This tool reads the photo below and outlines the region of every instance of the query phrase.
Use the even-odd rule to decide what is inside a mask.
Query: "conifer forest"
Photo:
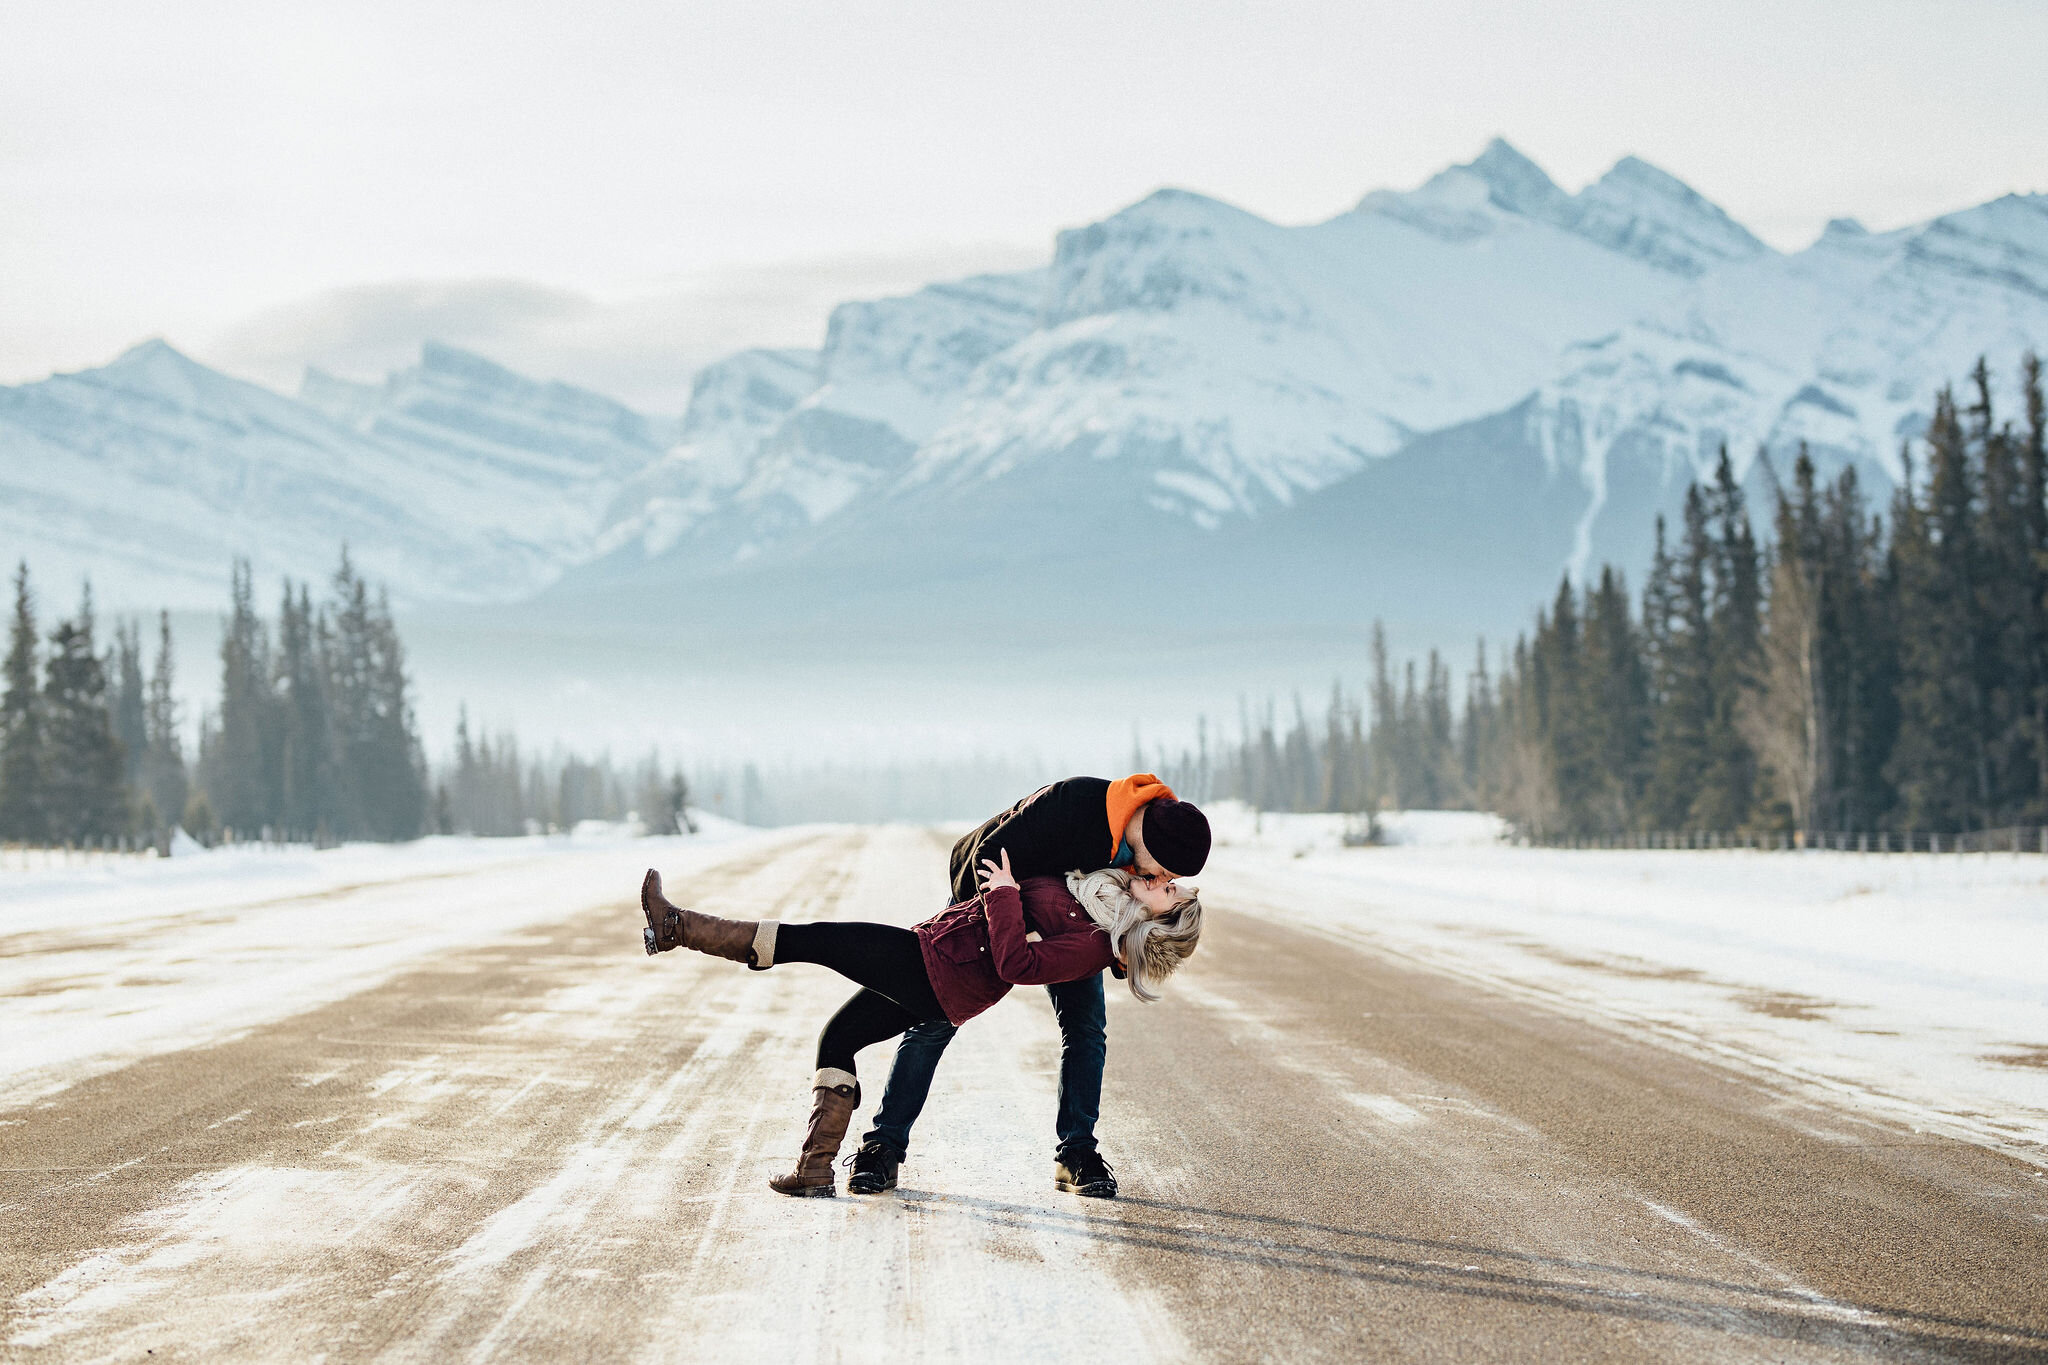
[[[1688,489],[1679,526],[1657,525],[1657,549],[1639,600],[1612,566],[1588,583],[1566,581],[1496,670],[1482,642],[1459,704],[1445,662],[1435,654],[1395,676],[1378,630],[1367,697],[1334,689],[1320,723],[1296,699],[1291,726],[1276,725],[1271,703],[1214,750],[1205,742],[1162,763],[1193,790],[1242,798],[1262,809],[1354,812],[1453,805],[1496,811],[1528,838],[1621,838],[1655,831],[1960,833],[2048,823],[2048,506],[2041,363],[2031,354],[2022,362],[2018,421],[1994,411],[1991,376],[1981,359],[1961,395],[1942,390],[1923,440],[1901,450],[1905,476],[1884,506],[1875,506],[1850,467],[1825,482],[1803,448],[1781,476],[1761,453],[1770,506],[1752,507],[1724,449],[1711,481]]]
[[[678,769],[664,774],[653,756],[627,771],[569,753],[522,759],[515,738],[472,734],[464,717],[445,774],[434,780],[418,733],[404,649],[385,594],[372,588],[344,554],[322,601],[307,584],[284,582],[274,619],[260,614],[248,565],[235,564],[221,642],[219,703],[198,717],[195,745],[189,745],[177,691],[169,614],[160,613],[149,651],[139,622],[118,622],[104,651],[88,585],[76,612],[43,634],[27,565],[17,567],[0,711],[0,841],[80,849],[167,845],[174,827],[203,842],[260,840],[325,845],[347,840],[403,841],[426,833],[525,834],[644,810],[652,827],[677,828],[689,790]]]

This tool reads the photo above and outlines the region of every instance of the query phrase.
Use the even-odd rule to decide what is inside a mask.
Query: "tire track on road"
[[[0,1204],[22,1235],[10,1237],[0,1267],[0,1342],[122,1353],[161,1344],[216,1357],[372,1353],[406,1336],[436,1293],[445,1259],[498,1214],[572,1163],[593,1111],[630,1127],[678,1063],[733,1067],[753,1034],[776,1024],[741,1007],[754,981],[718,963],[641,958],[631,888],[619,888],[603,904],[492,944],[426,961],[374,989],[259,1029],[234,1042],[156,1057],[73,1087],[55,1100],[8,1116]],[[725,865],[677,887],[707,908],[754,914],[809,895],[860,839],[843,834],[814,837],[763,866]]]
[[[1089,1220],[1093,1234],[1114,1239],[1216,1358],[1240,1359],[1247,1321],[1263,1323],[1262,1358],[1855,1359],[2048,1360],[2048,1187],[2029,1169],[1978,1147],[1937,1140],[1889,1146],[1898,1136],[1799,1104],[1745,1076],[1398,961],[1215,905],[1202,950],[1163,1009],[1130,1011],[1112,1046],[1106,1141],[1125,1153],[1129,1201]]]

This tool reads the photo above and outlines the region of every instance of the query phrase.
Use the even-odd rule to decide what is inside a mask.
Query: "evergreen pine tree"
[[[1902,802],[1901,816],[1908,827],[1949,832],[1971,827],[1979,810],[1981,758],[1974,691],[1976,679],[1974,587],[1974,495],[1965,438],[1950,390],[1942,390],[1929,428],[1930,474],[1924,502],[1913,485],[1910,469],[1895,502],[1892,541],[1899,640],[1899,731],[1888,771]]]
[[[232,568],[230,616],[224,625],[221,647],[221,687],[216,733],[203,754],[202,779],[216,820],[241,838],[254,838],[279,819],[276,710],[268,632],[255,608],[250,564],[238,559]]]
[[[146,730],[145,757],[141,775],[142,787],[156,813],[161,829],[180,823],[189,797],[188,781],[180,734],[174,686],[173,642],[168,611],[160,614],[158,650],[148,684],[145,719]]]
[[[1278,741],[1276,737],[1273,705],[1269,698],[1256,730],[1247,733],[1245,772],[1247,800],[1260,810],[1278,810],[1281,805],[1280,758]]]
[[[122,744],[124,765],[123,780],[131,788],[139,791],[148,745],[145,686],[142,670],[139,625],[130,621],[117,624],[111,674],[111,711],[115,735]]]
[[[1424,698],[1417,686],[1415,662],[1411,659],[1405,663],[1393,747],[1396,808],[1403,810],[1426,808],[1431,804],[1427,793],[1428,769]]]
[[[341,818],[337,803],[333,732],[329,712],[326,662],[323,658],[320,626],[307,587],[300,585],[296,594],[287,580],[280,608],[275,674],[279,732],[280,822],[292,837],[323,842],[334,835]]]
[[[2048,820],[2048,411],[2039,356],[2031,351],[2023,358],[2021,379],[2027,426],[2020,448],[2021,501],[2024,508],[2024,541],[2029,562],[2023,632],[2027,644],[2024,676],[2029,687],[2028,732],[2034,765],[2033,800],[2021,814],[2021,819]]]
[[[1925,501],[1907,484],[1892,520],[1892,550],[1898,562],[1898,737],[1889,772],[1903,802],[1907,826],[1940,831],[1967,829],[1982,819],[1989,796],[1989,754],[1983,742],[1976,516],[1979,501],[1966,438],[1953,394],[1945,388],[1937,397],[1927,436],[1929,463]]]
[[[27,566],[24,561],[18,566],[3,691],[0,695],[0,839],[39,843],[49,837],[45,787],[44,700],[39,686],[40,642]]]
[[[375,689],[376,672],[373,613],[367,583],[356,574],[345,548],[332,583],[331,634],[326,646],[326,678],[334,745],[336,836],[345,838],[372,837],[370,817],[376,801],[375,782],[378,736]]]
[[[1842,830],[1875,829],[1897,800],[1884,772],[1897,734],[1897,612],[1885,552],[1885,534],[1881,519],[1867,514],[1854,466],[1844,469],[1826,499],[1822,518],[1821,639],[1823,693],[1829,708],[1824,728],[1834,745],[1828,764],[1831,786],[1821,825]]]
[[[129,824],[121,747],[112,727],[105,666],[96,649],[90,587],[86,587],[77,617],[60,623],[50,637],[51,650],[45,666],[44,705],[46,719],[44,801],[51,839],[67,844],[101,842],[126,834]]]
[[[454,832],[469,834],[497,833],[486,828],[482,813],[485,804],[484,775],[477,748],[470,737],[466,704],[459,706],[450,784],[450,813]]]
[[[1397,734],[1400,716],[1399,698],[1393,680],[1383,624],[1375,620],[1371,641],[1372,679],[1370,691],[1371,722],[1370,737],[1370,810],[1398,806],[1401,801],[1401,781]]]
[[[1319,808],[1318,799],[1322,782],[1314,744],[1301,698],[1297,692],[1294,698],[1294,723],[1283,744],[1282,761],[1285,773],[1283,809],[1296,812],[1312,811]]]
[[[1356,766],[1349,744],[1348,712],[1341,683],[1333,683],[1325,723],[1322,761],[1324,780],[1319,809],[1328,812],[1352,812],[1361,808],[1360,795],[1356,788]]]
[[[354,798],[353,813],[366,837],[384,840],[411,839],[422,833],[430,812],[424,760],[414,723],[403,650],[385,598],[370,599],[368,587],[344,558],[336,579],[337,595],[333,697],[338,745],[345,784]],[[615,802],[607,802],[598,813],[616,817]]]
[[[1452,794],[1456,787],[1456,756],[1450,670],[1433,647],[1428,654],[1422,706],[1422,741],[1425,784],[1423,800],[1425,809],[1442,809],[1452,804]]]
[[[1646,618],[1658,617],[1648,632],[1657,643],[1653,726],[1655,756],[1645,799],[1650,827],[1673,830],[1687,826],[1695,807],[1700,777],[1707,767],[1708,735],[1714,719],[1709,579],[1712,551],[1705,498],[1696,485],[1689,487],[1684,504],[1683,544],[1661,585],[1654,570],[1645,603]]]
[[[1638,630],[1631,620],[1626,582],[1611,566],[1605,566],[1586,606],[1579,706],[1585,732],[1584,748],[1589,764],[1584,809],[1590,831],[1613,834],[1635,827],[1648,775],[1647,754],[1650,720],[1649,678]]]
[[[1462,803],[1474,809],[1489,809],[1494,799],[1492,776],[1496,762],[1494,736],[1497,723],[1497,711],[1492,680],[1489,674],[1485,641],[1482,637],[1477,643],[1474,668],[1468,676],[1466,700],[1460,731],[1460,782]]]
[[[1994,426],[1988,368],[1981,357],[1972,375],[1973,391],[1969,437],[1981,475],[1982,502],[1978,554],[1980,607],[1983,621],[1981,683],[1989,792],[1983,817],[1995,824],[2021,820],[2040,806],[2041,793],[2034,716],[2038,680],[2034,674],[2041,590],[2035,532],[2041,513],[2025,434]],[[2029,379],[2022,369],[2023,391]]]
[[[1539,610],[1530,643],[1529,664],[1523,692],[1525,727],[1544,752],[1558,806],[1556,820],[1559,832],[1576,832],[1583,829],[1586,763],[1574,712],[1580,646],[1577,604],[1569,579],[1565,578],[1545,610]]]

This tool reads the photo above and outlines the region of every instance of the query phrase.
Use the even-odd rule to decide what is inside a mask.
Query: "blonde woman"
[[[1077,981],[1120,963],[1138,1000],[1157,1000],[1156,986],[1196,949],[1203,915],[1195,890],[1172,879],[1112,869],[1054,877],[1015,878],[1006,848],[998,861],[983,860],[979,873],[983,891],[910,929],[865,922],[782,923],[727,920],[675,906],[663,896],[659,874],[650,868],[641,887],[647,952],[683,947],[763,970],[794,961],[829,966],[862,987],[827,1023],[818,1040],[811,1115],[796,1169],[769,1182],[778,1193],[800,1197],[836,1195],[834,1163],[860,1096],[855,1057],[860,1050],[929,1020],[961,1025],[1001,999],[1013,985]]]

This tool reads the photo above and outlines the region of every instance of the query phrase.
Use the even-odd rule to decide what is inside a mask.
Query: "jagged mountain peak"
[[[637,544],[648,556],[663,553],[687,537],[734,557],[752,556],[779,538],[803,532],[869,489],[899,474],[910,453],[951,414],[977,368],[1019,341],[1037,325],[1048,273],[1043,268],[936,283],[907,295],[845,302],[832,311],[821,350],[755,350],[740,353],[699,372],[683,419],[679,444],[629,483],[613,502],[600,548],[607,553]]]
[[[1376,189],[1363,196],[1354,213],[1388,218],[1447,242],[1464,242],[1488,235],[1496,229],[1502,212],[1514,217],[1552,221],[1565,198],[1543,170],[1502,139],[1495,138],[1474,161],[1449,166],[1413,190]]]
[[[336,386],[371,392],[420,376],[432,376],[455,381],[480,389],[523,393],[547,386],[479,353],[435,339],[426,339],[421,343],[419,359],[414,364],[389,371],[381,384],[351,380],[307,365],[302,381],[300,395],[307,398],[309,390],[320,391]]]
[[[1657,166],[1630,153],[1619,158],[1597,183],[1606,182],[1643,189],[1652,194],[1697,206],[1711,207],[1709,201],[1681,179]]]
[[[1052,269],[1057,273],[1063,262],[1098,251],[1109,242],[1128,244],[1246,230],[1255,231],[1274,227],[1269,220],[1218,198],[1183,189],[1161,188],[1101,220],[1078,228],[1062,230],[1056,236]]]
[[[429,339],[422,342],[419,366],[421,370],[456,376],[483,385],[507,388],[532,387],[536,382],[480,354],[437,340]]]
[[[108,370],[119,370],[168,362],[188,365],[197,364],[162,337],[151,337],[130,346],[104,368]]]
[[[47,573],[89,569],[124,605],[213,601],[233,556],[247,556],[262,576],[318,577],[342,542],[402,600],[487,600],[530,595],[590,550],[604,501],[619,482],[659,454],[642,418],[595,395],[526,380],[480,357],[442,347],[380,385],[359,384],[309,368],[296,399],[215,370],[154,338],[102,367],[0,391],[0,539],[28,546]]]
[[[1462,242],[1489,235],[1501,226],[1503,214],[1509,221],[1526,220],[1569,228],[1573,201],[1536,162],[1498,135],[1471,161],[1446,167],[1413,191],[1375,190],[1362,197],[1356,211],[1391,218],[1445,241]]]
[[[1132,204],[1112,215],[1111,219],[1175,215],[1179,216],[1211,214],[1233,216],[1256,217],[1247,211],[1218,198],[1188,189],[1168,186],[1156,189]]]
[[[2048,300],[2048,194],[2008,194],[1983,204],[1936,218],[1911,234],[1906,250],[1911,259],[1983,285],[2018,289],[2038,299]]]
[[[299,390],[299,401],[356,430],[411,442],[429,438],[438,445],[501,458],[511,451],[588,463],[624,476],[651,462],[674,433],[675,423],[655,421],[600,393],[558,380],[535,380],[473,351],[428,339],[416,364],[389,372],[380,384],[357,383],[308,367]]]
[[[423,342],[419,365],[390,375],[387,387],[409,382],[457,388],[477,399],[502,400],[567,421],[615,426],[621,435],[644,443],[653,440],[645,417],[606,395],[560,379],[542,380],[519,373],[483,355],[441,342],[432,340]]]
[[[699,370],[693,379],[691,395],[682,418],[681,438],[686,446],[699,435],[710,436],[736,429],[766,429],[818,385],[819,352],[809,348],[753,348],[736,353]]]
[[[1269,244],[1288,231],[1256,215],[1216,199],[1188,191],[1161,190],[1099,222],[1058,233],[1041,319],[1048,328],[1081,318],[1119,312],[1164,313],[1204,300],[1238,308],[1264,291],[1258,279],[1260,258]],[[1292,312],[1292,305],[1278,305],[1282,312]]]
[[[1572,227],[1576,231],[1614,249],[1683,276],[1696,277],[1721,264],[1772,254],[1771,249],[1706,197],[1675,176],[1633,155],[1621,158],[1607,173],[1572,199]]]
[[[177,421],[180,414],[238,425],[254,420],[295,428],[309,422],[318,425],[322,419],[291,399],[262,386],[219,371],[190,356],[159,336],[133,345],[104,366],[50,377],[44,384],[118,395],[125,406],[138,412],[145,407],[157,415],[150,420]]]
[[[1488,186],[1492,202],[1502,208],[1534,218],[1549,218],[1569,198],[1540,166],[1498,135],[1490,141],[1478,157],[1459,169],[1476,176]]]
[[[200,395],[233,381],[188,356],[161,337],[154,337],[130,347],[105,366],[77,373],[70,377],[108,383],[118,387],[154,393],[183,402],[197,402]]]
[[[1357,211],[1392,218],[1445,241],[1462,242],[1493,234],[1506,221],[1538,222],[1558,228],[1681,277],[1694,278],[1721,264],[1768,254],[1770,249],[1704,196],[1673,175],[1635,156],[1624,156],[1599,179],[1573,196],[1562,191],[1541,167],[1502,138],[1494,138],[1474,161],[1449,167],[1413,191],[1377,190],[1363,197]]]

